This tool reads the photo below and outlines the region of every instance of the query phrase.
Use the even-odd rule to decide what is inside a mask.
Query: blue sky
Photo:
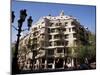
[[[28,15],[25,22],[23,24],[23,29],[27,28],[27,18],[28,20],[29,16],[32,16],[33,21],[33,25],[36,21],[38,21],[39,18],[43,16],[48,16],[46,15],[51,14],[53,16],[58,16],[62,10],[64,11],[65,15],[71,15],[75,17],[79,20],[81,24],[87,27],[88,27],[91,32],[95,33],[95,28],[96,24],[95,26],[96,22],[95,24],[96,16],[96,7],[94,6],[84,5],[80,5],[64,4],[48,3],[44,3],[32,2],[16,1],[13,0],[12,3],[12,5],[11,10],[15,12],[15,19],[13,25],[17,27],[18,24],[17,21],[19,18],[20,14],[20,10],[23,9],[27,9],[27,13]],[[16,36],[17,32],[13,27],[12,29],[12,42],[16,40]],[[28,32],[23,32],[26,33]]]

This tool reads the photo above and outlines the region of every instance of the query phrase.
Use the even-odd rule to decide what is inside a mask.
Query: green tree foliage
[[[79,45],[78,47],[74,48],[75,52],[74,57],[78,59],[79,59],[80,64],[81,63],[84,63],[85,58],[87,58],[89,60],[95,61],[96,57],[96,45],[95,40],[96,42],[95,37],[95,35],[91,33],[89,35],[89,41],[88,39],[89,43],[88,45]]]
[[[15,45],[13,44],[11,48],[12,52],[12,57],[14,57],[15,49]]]
[[[90,32],[89,39],[89,47],[88,51],[89,49],[89,54],[90,56],[88,57],[92,58],[96,58],[96,39],[95,34],[91,33]]]

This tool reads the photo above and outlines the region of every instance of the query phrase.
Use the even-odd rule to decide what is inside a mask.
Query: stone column
[[[54,46],[54,41],[52,41],[52,46]],[[52,39],[54,39],[54,35],[52,35]]]
[[[74,59],[72,57],[71,62],[71,67],[74,67]]]
[[[44,69],[47,69],[47,60],[45,58],[45,65]]]
[[[65,62],[65,57],[63,60],[63,68],[64,70]]]
[[[54,59],[52,67],[52,69],[55,69],[55,59]]]

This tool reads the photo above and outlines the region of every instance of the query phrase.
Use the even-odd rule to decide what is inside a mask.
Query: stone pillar
[[[39,61],[39,69],[43,68],[42,67],[42,58],[40,58]]]
[[[45,65],[44,69],[47,69],[47,60],[45,58]]]
[[[65,59],[63,59],[63,70],[65,66]]]
[[[71,60],[71,64],[73,68],[74,66],[74,58],[72,56]],[[76,54],[75,53],[74,49],[72,47],[72,55]]]
[[[54,41],[52,41],[52,46],[54,46]],[[54,39],[54,35],[52,35],[52,39]]]
[[[39,59],[37,59],[36,64],[37,65],[36,69],[39,69],[39,63],[40,65]]]
[[[55,59],[54,59],[52,67],[52,69],[55,69]]]
[[[74,59],[72,57],[71,63],[71,67],[74,67]]]

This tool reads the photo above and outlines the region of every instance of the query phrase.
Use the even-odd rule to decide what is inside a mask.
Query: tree
[[[96,50],[95,39],[95,35],[91,33],[89,33],[89,41],[88,39],[89,43],[90,44],[84,45],[79,45],[79,46],[74,48],[76,55],[75,57],[78,59],[80,63],[84,63],[86,57],[89,61],[89,62],[93,62],[94,61],[95,63],[96,59],[95,61],[96,57]]]
[[[11,45],[12,55],[12,59],[14,57],[15,49],[15,43],[12,43]]]

